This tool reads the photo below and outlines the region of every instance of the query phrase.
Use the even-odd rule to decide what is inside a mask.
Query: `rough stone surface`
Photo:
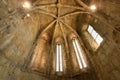
[[[0,80],[89,80],[119,80],[120,78],[120,21],[120,0],[31,0],[33,8],[36,8],[36,10],[29,11],[25,10],[22,6],[24,0],[0,0]],[[77,63],[74,52],[74,48],[72,47],[71,38],[78,36],[78,37],[83,49],[86,54],[89,66],[89,69],[85,72],[80,70]],[[64,70],[62,76],[58,76],[55,71],[55,46],[58,41],[64,46],[63,51],[63,60]],[[86,28],[90,23],[94,28],[104,39],[99,48],[95,48],[96,45],[91,43],[94,41],[87,33]],[[97,11],[93,12],[89,10],[89,5],[96,4],[97,6]],[[25,16],[28,13],[30,13],[30,17]],[[36,60],[31,61],[34,57],[34,55]],[[69,77],[66,78],[66,75],[69,75]]]

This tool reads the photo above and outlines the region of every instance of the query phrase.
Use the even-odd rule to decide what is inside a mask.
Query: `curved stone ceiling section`
[[[40,73],[44,75],[50,75],[67,76],[71,76],[81,72],[81,71],[79,68],[79,66],[76,60],[76,58],[73,47],[70,46],[74,46],[72,44],[72,39],[75,38],[80,39],[78,35],[76,30],[77,18],[80,14],[87,14],[89,13],[88,10],[89,9],[82,1],[78,0],[56,0],[58,1],[52,0],[39,0],[35,2],[34,3],[32,9],[29,13],[33,15],[36,13],[37,15],[38,13],[43,22],[49,22],[49,23],[40,33],[34,48],[34,51],[33,51],[29,60],[26,66],[28,67],[26,68],[32,72],[35,72],[33,71]],[[56,53],[55,48],[56,50],[56,44],[61,44],[62,46],[63,52],[62,50],[63,58],[63,72],[61,73],[57,73],[55,68],[56,68],[55,64],[56,60]],[[70,63],[69,61],[70,59]]]

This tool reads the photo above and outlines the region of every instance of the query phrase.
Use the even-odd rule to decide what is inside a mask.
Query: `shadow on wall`
[[[114,30],[113,33],[113,39],[118,46],[120,50],[120,35],[119,35],[120,31],[119,31],[120,29],[120,28],[118,29],[117,29],[119,32],[118,32]]]

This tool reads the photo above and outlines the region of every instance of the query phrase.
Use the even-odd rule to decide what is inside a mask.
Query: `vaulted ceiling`
[[[56,43],[62,43],[64,46],[64,56],[69,55],[68,53],[73,52],[68,49],[72,46],[70,43],[71,39],[76,37],[80,38],[79,34],[80,34],[81,29],[84,24],[90,24],[94,22],[99,21],[108,26],[114,30],[115,36],[119,36],[115,33],[120,31],[120,22],[119,24],[120,18],[120,4],[118,0],[109,0],[111,1],[105,0],[30,0],[31,5],[31,9],[26,9],[22,6],[25,0],[1,0],[0,3],[0,49],[1,55],[5,57],[22,68],[24,64],[25,69],[31,70],[35,70],[43,74],[56,75],[54,69],[56,67],[51,67],[47,62],[49,63],[55,65],[55,64],[49,61],[53,59],[49,56],[53,56],[56,52],[54,51]],[[67,66],[65,72],[64,70],[64,75],[71,75],[76,74],[80,71],[75,69],[77,68],[75,66],[72,70],[72,68],[67,68]],[[30,60],[33,58],[31,57],[33,54],[37,54],[36,63],[32,63]],[[97,8],[96,11],[92,11],[90,8],[91,5],[95,4]],[[29,65],[39,65],[40,62],[41,67],[37,68],[37,69]],[[118,44],[119,42],[120,44],[120,38],[116,37],[115,38]],[[42,52],[43,58],[43,61],[40,61],[39,55],[40,57]],[[46,63],[44,59],[48,58]],[[69,62],[66,60],[64,60],[64,62]],[[31,16],[27,16],[28,13]],[[69,66],[71,65],[67,64],[65,64]]]

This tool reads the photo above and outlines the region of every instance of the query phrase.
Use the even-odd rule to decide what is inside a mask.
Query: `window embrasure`
[[[99,47],[101,43],[102,43],[103,39],[93,28],[90,24],[88,28],[87,29],[87,30],[92,37],[96,42]]]

